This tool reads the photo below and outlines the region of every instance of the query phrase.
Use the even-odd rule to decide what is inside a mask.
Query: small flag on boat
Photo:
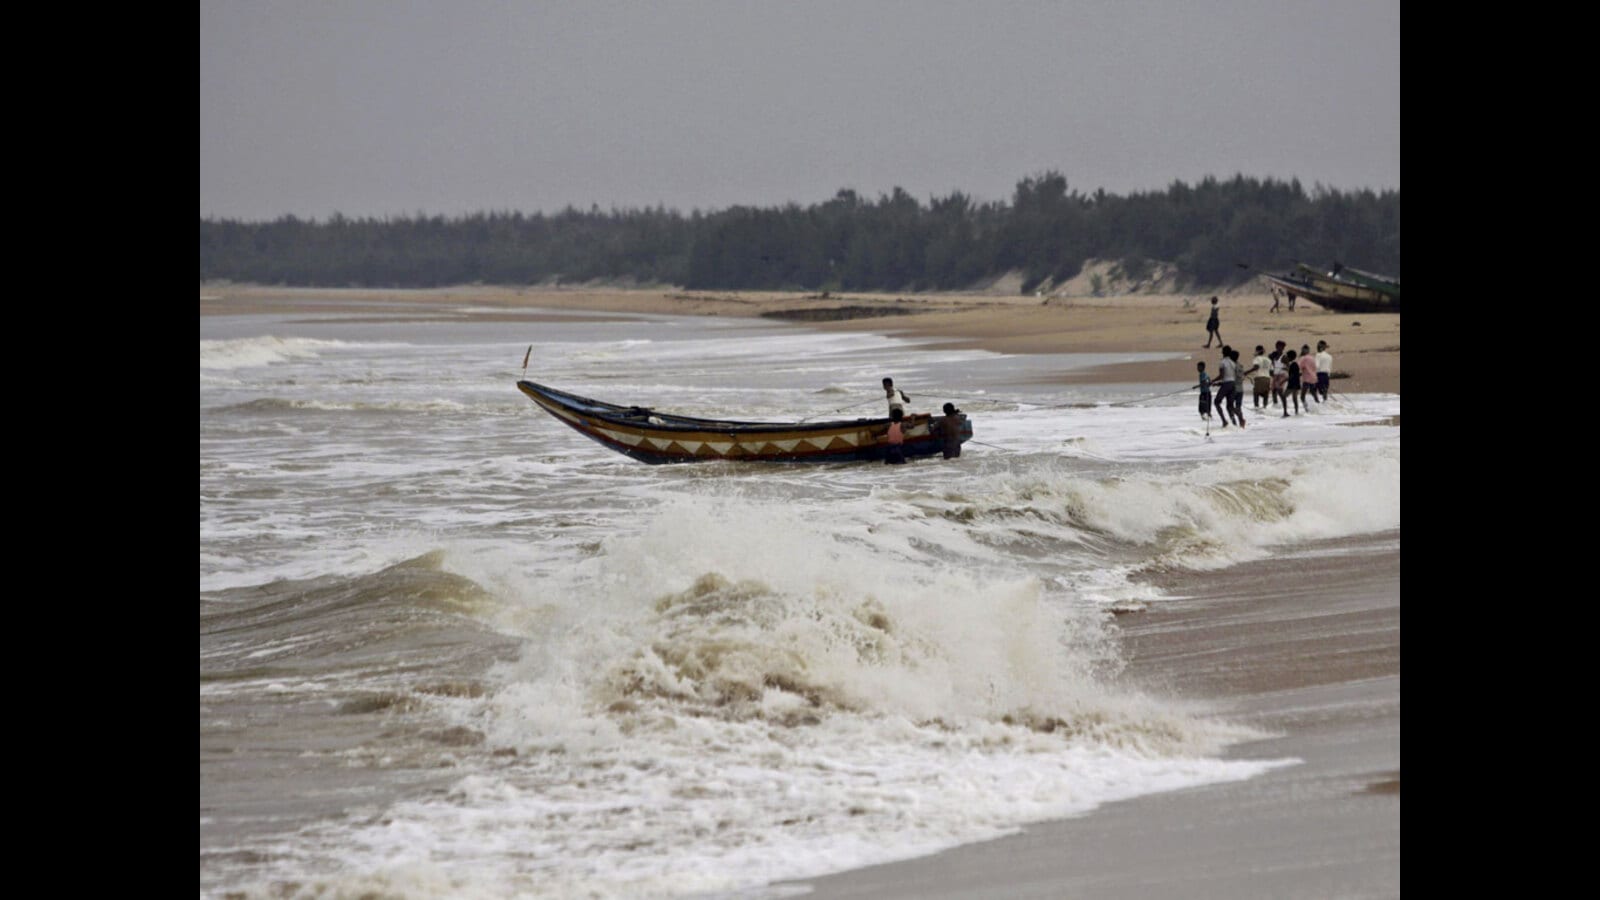
[[[530,345],[526,353],[522,366],[524,373],[526,369],[531,355],[532,345]]]

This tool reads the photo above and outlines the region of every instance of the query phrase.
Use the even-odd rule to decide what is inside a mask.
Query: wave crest
[[[324,349],[345,346],[341,341],[264,336],[252,338],[229,340],[200,340],[200,370],[229,369],[269,365],[295,359],[315,357]]]

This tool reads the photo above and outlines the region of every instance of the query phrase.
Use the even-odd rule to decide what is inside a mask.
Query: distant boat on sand
[[[1291,274],[1265,274],[1261,276],[1269,285],[1296,298],[1306,298],[1327,309],[1345,312],[1400,312],[1400,283],[1398,278],[1352,269],[1337,263],[1326,273],[1301,262]]]

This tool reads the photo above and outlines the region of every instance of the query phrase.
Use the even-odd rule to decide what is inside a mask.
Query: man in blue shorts
[[[1222,358],[1219,364],[1217,381],[1218,387],[1215,400],[1222,429],[1227,427],[1230,416],[1234,417],[1235,423],[1243,427],[1243,422],[1236,405],[1233,401],[1237,390],[1238,366],[1233,359],[1234,352],[1231,346],[1223,346],[1222,351]]]

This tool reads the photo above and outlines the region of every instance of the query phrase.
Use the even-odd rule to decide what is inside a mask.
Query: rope
[[[1080,448],[1067,448],[1074,455],[1081,455],[1109,462],[1118,462],[1115,459],[1097,454]],[[1018,453],[1023,452],[1012,448],[1007,448],[985,442],[972,439],[968,439],[965,443],[978,445],[988,447],[1010,453]]]
[[[1038,409],[1084,408],[1085,404],[1081,402],[1046,405],[1040,405],[1031,401],[992,396],[984,397],[965,397],[960,395],[944,394],[931,390],[926,393],[972,402],[1008,403],[1019,406],[1028,406]],[[1148,396],[1107,404],[1115,407],[1178,395],[1194,389],[1194,385],[1168,393]]]
[[[929,394],[936,394],[940,397],[947,397],[951,399],[969,402],[1008,403],[1017,405],[1021,405],[1024,401],[1020,401],[1008,398],[988,396],[977,397],[943,393],[935,391],[928,391]]]
[[[1118,462],[1115,459],[1094,453],[1080,448],[1069,448],[1077,454],[1088,456],[1097,459],[1109,462]]]
[[[1111,406],[1118,407],[1177,395],[1196,389],[1197,385],[1191,385],[1179,390],[1164,394],[1157,395],[1109,404]]]
[[[833,415],[873,403],[880,402],[881,398],[874,398],[874,399],[851,405],[827,412],[822,412],[801,418],[798,421],[802,422],[825,415]]]
[[[1042,410],[1076,408],[1084,408],[1082,402],[1045,405],[1039,405],[1030,401],[1004,397],[990,396],[983,397],[949,394],[930,389],[923,392],[929,395],[948,398],[965,402],[1003,403],[1018,406],[1027,406]],[[1190,385],[1175,391],[1110,403],[1110,407],[1121,407],[1179,395],[1195,389],[1195,385]],[[797,421],[803,422],[826,415],[832,415],[880,401],[877,397],[873,399],[827,412],[819,413],[804,417]]]
[[[1344,397],[1341,392],[1336,392],[1330,385],[1329,392],[1329,400],[1339,402],[1351,410],[1359,412],[1359,407],[1353,402]]]

